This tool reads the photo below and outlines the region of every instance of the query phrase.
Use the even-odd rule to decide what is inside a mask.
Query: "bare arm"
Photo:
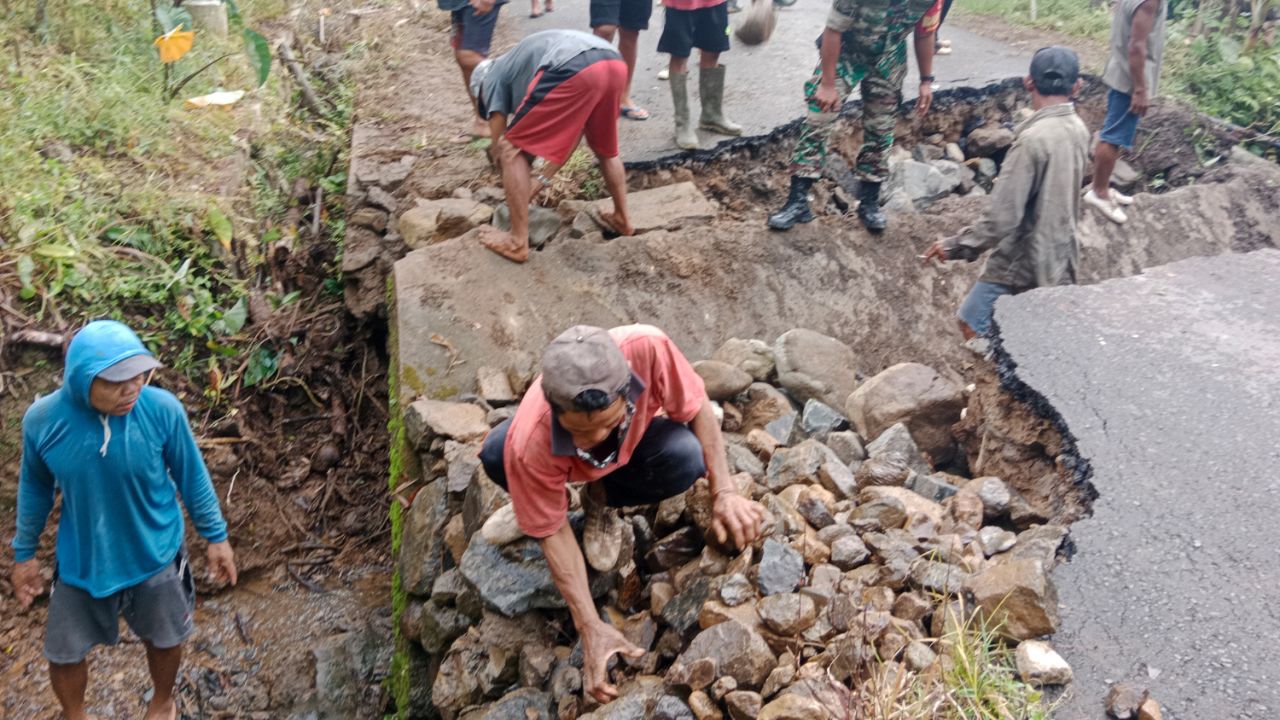
[[[713,520],[711,529],[721,544],[731,540],[736,547],[742,548],[754,541],[759,536],[764,517],[763,511],[758,504],[742,496],[729,470],[723,436],[710,401],[704,398],[702,406],[691,423],[691,429],[702,446],[708,481],[712,495]]]
[[[1136,10],[1133,17],[1128,52],[1129,69],[1133,84],[1130,110],[1138,115],[1144,115],[1150,103],[1149,90],[1146,85],[1146,63],[1148,51],[1148,39],[1156,21],[1156,13],[1159,6],[1158,0],[1145,0]]]
[[[617,697],[617,688],[608,682],[607,667],[610,656],[619,652],[630,657],[640,657],[644,652],[626,640],[618,630],[607,624],[599,617],[590,593],[584,557],[569,523],[565,522],[553,535],[540,540],[540,545],[549,566],[554,583],[566,601],[574,624],[583,642],[584,662],[584,690],[602,704]]]
[[[919,87],[916,110],[917,116],[923,116],[928,113],[932,102],[932,80],[924,81],[924,77],[932,77],[935,46],[936,31],[921,34],[917,32],[914,36],[914,50],[921,78]]]
[[[701,407],[689,426],[702,445],[704,459],[707,469],[707,477],[713,494],[719,491],[730,490],[737,492],[731,481],[723,435],[709,399],[704,399]]]
[[[820,51],[820,58],[821,76],[817,90],[813,99],[823,112],[833,112],[839,109],[842,98],[838,97],[836,87],[837,70],[842,41],[840,32],[827,27],[823,32]]]

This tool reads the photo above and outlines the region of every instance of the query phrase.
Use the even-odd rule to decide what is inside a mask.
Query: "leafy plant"
[[[154,42],[160,47],[161,60],[165,65],[163,79],[163,97],[170,101],[192,80],[218,63],[235,55],[235,53],[225,53],[213,59],[176,82],[170,84],[170,65],[178,61],[191,48],[192,34],[182,29],[192,27],[193,20],[188,10],[180,6],[158,5],[152,0],[152,10],[159,32],[164,34]],[[265,37],[252,28],[245,26],[237,5],[232,0],[227,3],[229,24],[240,28],[245,55],[256,79],[256,87],[261,87],[269,76],[272,63],[271,47]],[[181,48],[167,51],[167,43],[181,42]]]

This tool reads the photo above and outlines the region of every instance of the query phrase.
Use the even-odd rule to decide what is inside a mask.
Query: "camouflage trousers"
[[[892,146],[901,98],[902,85],[908,68],[905,44],[900,44],[896,50],[888,52],[877,64],[864,63],[841,54],[837,66],[836,88],[838,97],[847,98],[857,84],[861,83],[863,141],[854,171],[857,178],[874,182],[882,182],[888,177],[888,154]],[[818,179],[829,151],[829,143],[839,112],[823,112],[813,100],[823,71],[820,64],[804,87],[808,111],[792,159],[792,175]]]

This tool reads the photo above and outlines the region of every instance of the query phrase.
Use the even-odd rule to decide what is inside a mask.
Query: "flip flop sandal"
[[[532,11],[529,15],[529,18],[534,19],[541,18],[544,13],[541,12],[537,13],[532,13]]]
[[[635,121],[643,121],[648,120],[651,116],[650,112],[643,108],[636,106],[626,106],[620,108],[620,117]]]

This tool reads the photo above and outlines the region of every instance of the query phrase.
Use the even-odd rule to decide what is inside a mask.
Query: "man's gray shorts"
[[[195,603],[194,580],[185,549],[164,569],[141,583],[103,598],[94,598],[88,592],[55,579],[49,601],[44,655],[53,664],[74,664],[83,660],[95,645],[115,645],[119,640],[119,618],[122,614],[130,628],[139,638],[157,648],[164,649],[180,645],[193,631],[193,614]]]

